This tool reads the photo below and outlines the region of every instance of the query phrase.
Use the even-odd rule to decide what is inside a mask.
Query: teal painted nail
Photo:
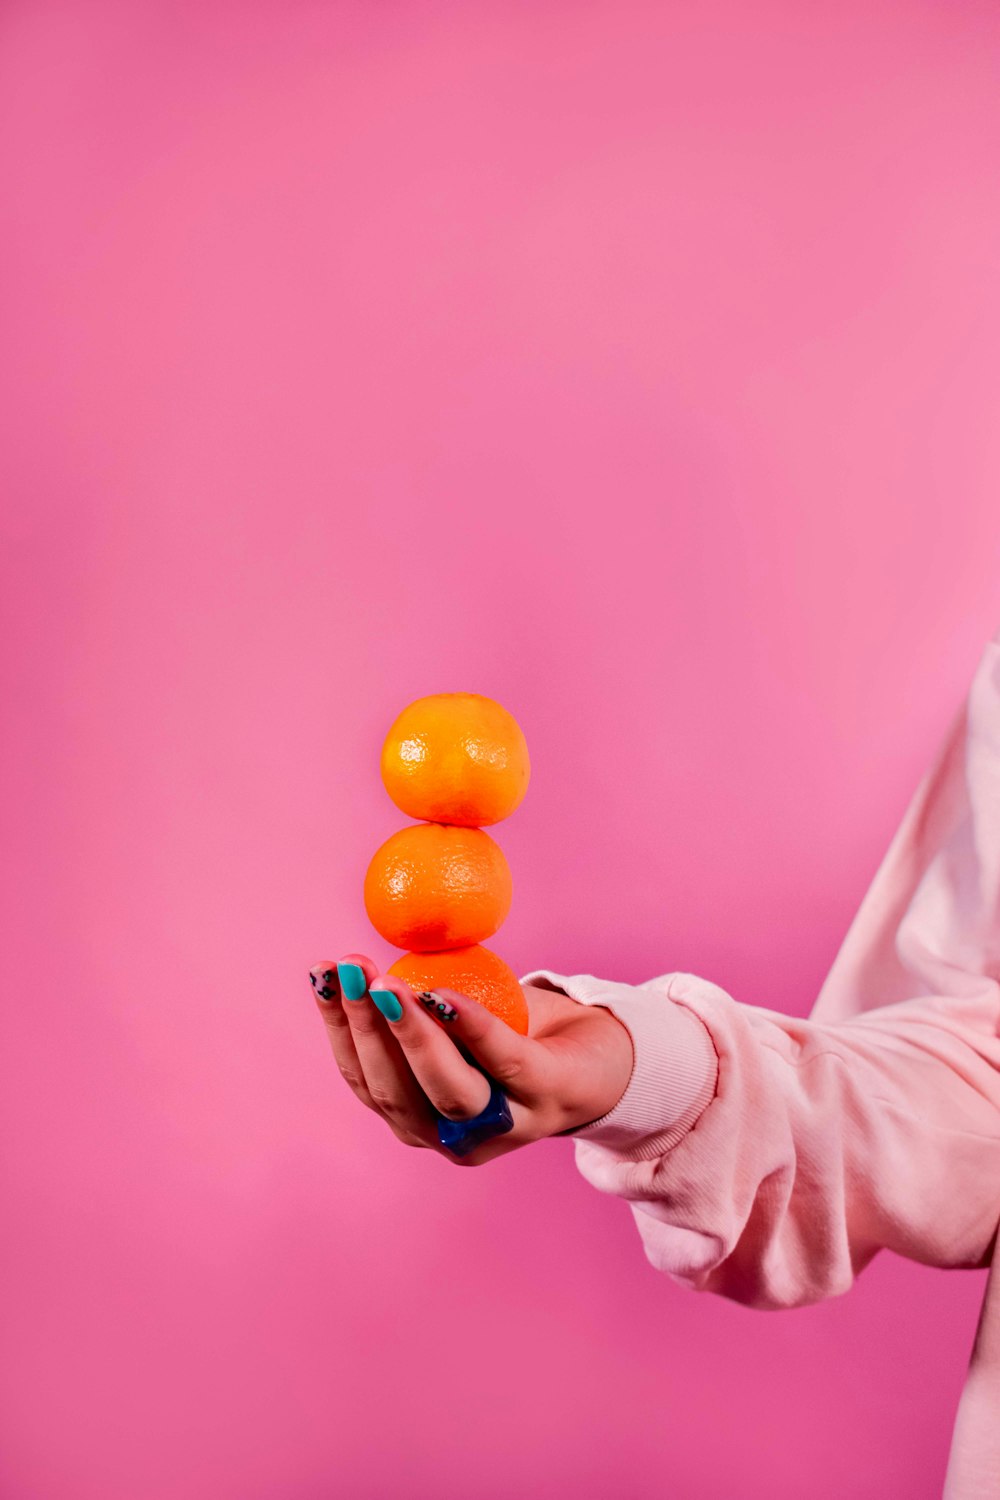
[[[391,1022],[398,1021],[402,1015],[402,1007],[396,995],[390,990],[372,988],[370,992],[372,1000],[383,1015]]]
[[[359,965],[352,963],[340,963],[337,967],[342,993],[344,998],[357,1001],[363,999],[367,993],[367,982],[363,970]]]

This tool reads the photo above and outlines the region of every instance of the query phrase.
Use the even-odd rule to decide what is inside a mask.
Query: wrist
[[[602,1023],[604,1032],[601,1043],[603,1054],[607,1061],[607,1089],[602,1108],[595,1111],[588,1120],[575,1127],[581,1129],[610,1113],[615,1109],[625,1094],[633,1074],[635,1063],[635,1051],[632,1035],[625,1023],[607,1006],[597,1003],[591,1008],[595,1018]]]
[[[559,1132],[615,1151],[625,1159],[641,1160],[661,1155],[684,1137],[714,1097],[718,1076],[718,1059],[710,1034],[699,1016],[671,995],[676,975],[667,975],[639,986],[625,985],[587,975],[563,976],[550,971],[534,971],[521,982],[547,982],[587,1006],[612,1011],[615,1020],[628,1030],[634,1049],[632,1070],[616,1103],[612,1101],[605,1114]],[[614,1045],[618,1034],[608,1029],[606,1038]]]
[[[570,1122],[551,1132],[551,1136],[566,1136],[586,1128],[604,1118],[614,1110],[626,1092],[634,1069],[635,1059],[633,1039],[626,1025],[606,1006],[595,1004],[590,1009],[589,1025],[600,1025],[602,1033],[598,1045],[606,1071],[606,1084],[588,1099],[586,1108],[579,1110]]]

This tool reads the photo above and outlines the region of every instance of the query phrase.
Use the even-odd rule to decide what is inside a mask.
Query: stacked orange
[[[419,698],[402,711],[389,730],[381,752],[381,776],[392,801],[410,817],[422,820],[398,830],[374,853],[364,881],[365,908],[374,927],[391,944],[409,950],[388,969],[419,992],[444,987],[469,995],[524,1035],[528,1031],[528,1011],[517,977],[506,963],[482,943],[496,933],[510,910],[513,880],[502,849],[484,829],[509,816],[523,800],[531,773],[525,737],[513,716],[493,699],[473,693],[448,693]]]

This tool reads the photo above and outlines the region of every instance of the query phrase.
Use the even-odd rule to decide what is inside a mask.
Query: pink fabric
[[[947,1500],[994,1500],[1000,1493],[1000,1295],[996,1257],[1000,1186],[1000,631],[986,646],[967,700],[917,791],[806,1021],[736,999],[708,980],[686,973],[671,973],[636,987],[538,969],[524,978],[561,988],[583,1003],[606,1005],[632,1034],[635,1058],[630,1084],[613,1111],[573,1133],[578,1168],[594,1188],[628,1200],[649,1262],[679,1283],[763,1309],[790,1308],[842,1294],[881,1248],[940,1267],[991,1267],[970,1369],[958,1411],[945,1491]]]

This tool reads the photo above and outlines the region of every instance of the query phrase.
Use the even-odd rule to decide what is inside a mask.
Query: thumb
[[[468,1062],[487,1074],[522,1102],[530,1104],[533,1098],[543,1097],[548,1088],[550,1071],[546,1049],[537,1041],[520,1034],[472,998],[449,989],[438,989],[419,994],[418,999],[438,1018],[445,1022],[449,1033]]]

